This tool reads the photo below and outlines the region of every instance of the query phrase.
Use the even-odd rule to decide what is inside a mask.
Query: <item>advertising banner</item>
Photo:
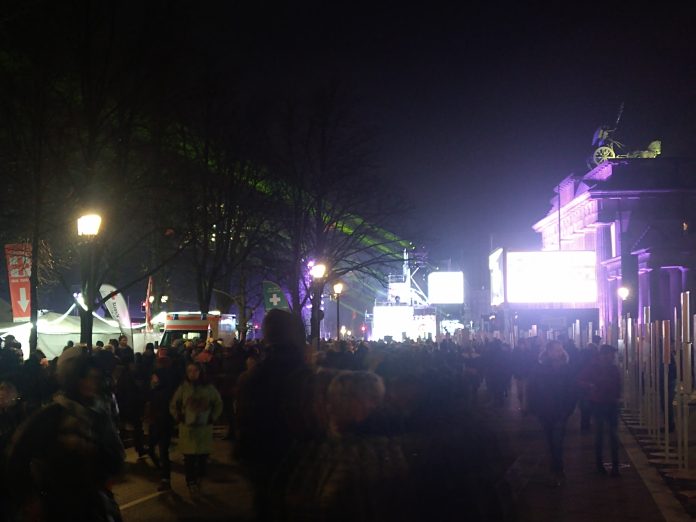
[[[11,302],[13,317],[13,322],[20,322],[29,321],[31,308],[30,295],[31,255],[31,244],[25,243],[19,244],[9,244],[5,245],[5,250]]]
[[[113,293],[117,291],[114,286],[107,284],[101,284],[99,291],[103,299],[110,294],[114,294],[105,301],[103,306],[107,309],[112,318],[117,321],[122,332],[125,333],[129,331],[131,327],[131,323],[127,304],[121,293]]]
[[[506,299],[508,303],[580,304],[595,308],[597,303],[596,258],[595,251],[543,251],[539,252],[507,252],[506,265]]]

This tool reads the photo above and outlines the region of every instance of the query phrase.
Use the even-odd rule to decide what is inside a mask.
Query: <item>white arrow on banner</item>
[[[26,289],[27,288],[21,287],[19,290],[19,294],[20,296],[18,302],[23,312],[26,312],[28,307],[30,303],[29,299],[27,298]]]

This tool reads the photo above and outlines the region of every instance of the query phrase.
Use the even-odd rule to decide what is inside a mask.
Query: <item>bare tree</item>
[[[293,311],[299,313],[308,299],[312,302],[311,337],[316,338],[319,333],[321,295],[325,285],[353,271],[379,277],[380,268],[400,260],[401,250],[409,244],[388,231],[407,210],[397,190],[390,191],[375,174],[371,151],[373,143],[372,133],[356,121],[347,98],[332,84],[305,98],[294,98],[285,104],[270,135],[275,158],[276,190],[279,201],[287,209],[280,220],[287,242],[284,258]],[[327,273],[320,281],[309,282],[307,276],[307,265],[310,260],[327,265]]]

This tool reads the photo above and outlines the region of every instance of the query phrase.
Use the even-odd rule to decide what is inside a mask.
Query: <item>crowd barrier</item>
[[[694,392],[694,368],[693,333],[696,328],[696,316],[691,316],[690,303],[690,292],[682,292],[681,297],[681,311],[675,307],[673,317],[668,320],[652,320],[650,307],[642,309],[640,321],[630,317],[622,318],[618,336],[619,362],[624,377],[623,411],[625,423],[638,434],[639,443],[648,451],[651,462],[689,472],[695,459],[689,454],[693,448],[691,423],[696,417],[691,415],[696,399]]]

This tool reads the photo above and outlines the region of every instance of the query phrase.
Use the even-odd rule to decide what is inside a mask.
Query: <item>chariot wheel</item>
[[[615,153],[612,147],[605,146],[601,146],[594,151],[593,156],[593,162],[597,165],[607,160],[615,157]]]

